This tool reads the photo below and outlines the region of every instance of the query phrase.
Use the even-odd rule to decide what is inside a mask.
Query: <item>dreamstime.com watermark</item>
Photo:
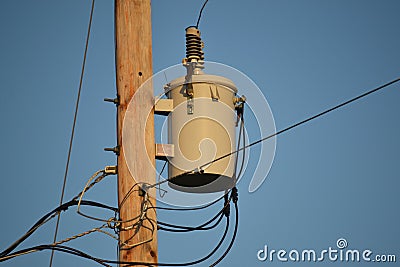
[[[396,255],[392,254],[374,254],[372,250],[368,249],[361,250],[348,248],[347,240],[343,238],[339,238],[336,243],[336,247],[330,247],[321,250],[307,249],[300,250],[294,249],[289,250],[281,249],[277,250],[271,249],[266,245],[262,249],[257,252],[257,259],[260,261],[267,261],[274,262],[272,261],[285,262],[320,262],[324,261],[337,262],[368,262],[391,263],[396,262]]]

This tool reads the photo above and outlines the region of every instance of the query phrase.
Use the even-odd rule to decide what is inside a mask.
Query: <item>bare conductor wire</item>
[[[62,205],[65,192],[67,178],[68,174],[70,159],[71,158],[72,146],[75,133],[75,130],[80,99],[82,88],[84,74],[88,48],[90,34],[95,4],[95,0],[92,0],[90,15],[87,34],[85,48],[84,52],[82,65],[80,78],[78,92],[76,102],[73,122],[70,139],[67,160],[64,174],[63,183],[61,194],[59,205]],[[59,226],[60,218],[60,213],[58,213],[53,242],[56,243]],[[51,267],[53,262],[54,254],[54,250],[51,251],[50,261],[49,266]]]

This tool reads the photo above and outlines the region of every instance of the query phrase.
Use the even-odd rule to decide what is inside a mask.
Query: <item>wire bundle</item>
[[[227,247],[220,257],[209,266],[214,267],[224,259],[233,246],[237,234],[239,213],[238,206],[238,194],[236,186],[227,192],[222,197],[211,203],[201,207],[180,209],[164,207],[154,207],[149,199],[148,193],[144,191],[141,213],[133,218],[125,220],[119,219],[119,210],[131,193],[141,191],[145,187],[149,188],[158,186],[172,179],[165,180],[152,185],[135,184],[128,193],[117,208],[93,201],[83,199],[85,193],[104,178],[111,174],[103,170],[97,172],[90,178],[82,191],[70,201],[62,204],[74,132],[84,69],[94,5],[94,0],[92,5],[84,58],[72,131],[61,199],[59,206],[43,216],[21,237],[0,253],[0,263],[22,255],[47,250],[63,252],[84,258],[98,263],[103,266],[111,266],[117,264],[123,264],[127,266],[139,265],[146,266],[187,266],[199,264],[211,258],[222,246],[228,235],[230,224],[230,203],[233,202],[235,211],[235,224],[231,239]],[[103,229],[108,228],[114,230],[115,234],[133,229],[136,235],[140,229],[145,229],[153,233],[157,230],[176,233],[188,233],[196,231],[206,231],[214,229],[223,222],[225,216],[225,228],[217,245],[205,256],[197,260],[183,263],[160,263],[130,262],[115,260],[108,260],[94,257],[82,251],[62,244],[75,239],[97,232],[109,235],[118,240],[120,249],[129,249],[150,242],[152,238],[133,245],[127,240],[122,241]],[[63,212],[73,206],[77,206],[77,213],[93,220],[105,222],[100,226],[60,241],[55,241],[51,244],[39,245],[15,251],[23,242],[42,226],[54,218],[58,217]],[[245,144],[243,110],[239,117],[241,122],[237,149],[203,165],[205,166],[223,159],[237,153],[236,166],[238,161],[238,153],[242,152],[241,166],[237,176],[235,171],[234,180],[242,175],[246,149],[292,129],[340,108],[400,81],[400,77],[385,84],[353,98],[272,134],[262,138],[247,145]],[[177,225],[148,218],[148,213],[158,210],[175,211],[193,211],[208,208],[224,199],[223,207],[210,219],[196,226]],[[97,218],[81,212],[80,206],[96,207],[114,212],[114,217],[110,219]],[[206,0],[201,8],[196,25],[198,29],[203,9],[209,0]],[[241,141],[242,135],[244,141],[241,147]],[[127,226],[122,227],[123,222]],[[57,227],[55,237],[57,236]]]
[[[24,235],[3,251],[0,254],[0,262],[6,261],[16,257],[45,250],[57,251],[70,254],[94,261],[104,266],[112,266],[109,264],[123,264],[127,266],[139,265],[146,266],[185,266],[194,265],[205,261],[214,255],[222,245],[228,233],[230,222],[230,202],[233,201],[235,205],[236,215],[235,227],[232,239],[227,249],[217,261],[211,266],[214,266],[226,256],[231,247],[236,236],[238,225],[237,189],[234,188],[223,196],[211,203],[201,207],[187,208],[178,208],[156,207],[152,206],[147,192],[144,192],[141,213],[133,218],[123,221],[118,218],[118,214],[121,207],[130,194],[143,190],[143,185],[137,184],[133,185],[131,189],[122,201],[118,208],[112,207],[95,201],[83,200],[84,194],[100,182],[107,176],[114,173],[106,171],[107,167],[103,170],[98,171],[90,177],[83,190],[72,199],[49,212],[37,221]],[[64,245],[63,244],[75,239],[86,236],[95,232],[99,232],[110,236],[119,241],[119,249],[129,249],[150,242],[152,238],[133,245],[128,244],[129,240],[122,241],[108,232],[102,230],[105,228],[112,228],[117,235],[121,231],[125,231],[135,229],[135,234],[144,228],[152,232],[152,237],[155,229],[172,232],[187,232],[211,230],[217,227],[222,221],[224,216],[226,219],[226,223],[224,232],[220,240],[214,249],[208,254],[202,258],[194,261],[183,263],[162,263],[128,262],[102,259],[94,257],[80,250]],[[42,226],[60,214],[61,212],[66,211],[73,206],[77,206],[77,213],[87,218],[97,221],[107,222],[100,226],[57,242],[25,248],[17,251],[14,250],[37,230]],[[221,210],[217,214],[207,221],[197,226],[190,226],[176,225],[169,223],[149,219],[147,213],[153,209],[153,213],[157,209],[171,211],[193,211],[205,209],[214,205],[222,200],[224,198],[224,204]],[[80,211],[80,206],[89,206],[109,210],[115,213],[115,217],[108,219],[104,219],[91,216]],[[145,226],[145,222],[150,222],[151,228]],[[122,227],[122,223],[129,223],[128,226]]]

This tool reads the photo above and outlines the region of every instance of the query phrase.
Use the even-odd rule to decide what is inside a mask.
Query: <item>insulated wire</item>
[[[241,162],[240,169],[237,175],[236,176],[237,181],[243,173],[245,163],[246,151],[247,150],[243,149]],[[241,124],[243,139],[243,147],[247,146],[246,145],[246,132],[244,126],[244,120],[242,115],[242,120]]]
[[[12,251],[25,240],[31,235],[39,228],[46,223],[55,217],[63,211],[66,211],[70,206],[79,205],[91,206],[111,210],[115,213],[119,212],[117,208],[111,207],[104,204],[92,201],[84,200],[80,199],[84,192],[90,190],[93,186],[99,182],[105,177],[111,174],[105,173],[105,170],[101,170],[96,172],[90,179],[90,181],[100,173],[103,173],[102,176],[97,177],[93,183],[84,187],[86,188],[70,201],[63,204],[54,209],[50,212],[45,215],[34,224],[25,234],[6,249],[0,253],[0,258],[6,255]],[[107,224],[111,225],[116,220],[107,220]],[[108,227],[112,228],[111,226]]]
[[[215,217],[203,224],[199,226],[195,227],[187,227],[175,225],[167,224],[168,223],[163,223],[159,221],[156,223],[170,227],[178,228],[179,229],[164,228],[166,227],[159,226],[158,229],[161,230],[171,232],[182,232],[180,233],[187,232],[198,231],[205,230],[209,230],[213,229],[218,226],[224,216],[223,214],[217,214],[219,215]],[[207,227],[203,227],[211,223],[217,219],[218,217],[218,220],[212,225]]]
[[[32,247],[24,249],[0,258],[0,262],[6,261],[16,257],[44,250],[53,250],[62,252],[74,255],[94,261],[104,266],[111,267],[113,267],[112,266],[106,263],[101,259],[100,259],[93,257],[86,253],[77,249],[75,249],[71,247],[59,245],[40,245],[38,246]]]
[[[161,188],[161,184],[157,189],[159,193],[159,195],[162,199],[164,196],[168,191]],[[157,182],[159,182],[162,174],[168,162],[169,161],[165,161],[161,170],[158,176],[157,177]],[[165,72],[164,73],[165,75]]]
[[[187,232],[199,230],[209,230],[214,228],[218,225],[221,220],[222,219],[218,217],[222,217],[225,210],[229,207],[229,203],[231,199],[232,198],[229,198],[228,202],[224,204],[223,208],[212,218],[210,219],[206,222],[198,226],[194,227],[183,226],[179,225],[175,225],[159,221],[156,223],[164,226],[171,227],[179,229],[180,230],[166,228],[162,227],[159,227],[160,230],[162,230],[174,232]],[[204,227],[215,221],[216,220],[218,220],[216,224],[209,227]]]
[[[237,202],[234,202],[236,218],[234,230],[232,238],[230,243],[225,251],[222,256],[219,257],[214,263],[210,265],[210,267],[214,267],[215,266],[219,263],[224,259],[231,249],[235,241],[237,233],[238,227],[239,218],[239,214]]]
[[[246,145],[239,149],[228,153],[215,159],[204,164],[197,168],[182,174],[187,174],[199,171],[206,166],[221,160],[232,155],[244,150],[255,145],[263,142],[290,130],[308,122],[318,118],[324,115],[349,104],[387,87],[400,81],[400,78],[397,78],[380,86],[370,90],[364,93],[323,111],[315,115],[296,123],[277,132],[262,138],[247,145]],[[174,179],[174,177],[167,179],[153,185],[151,187],[157,186],[163,183],[168,182]]]
[[[224,195],[222,195],[222,196],[218,198],[212,202],[208,204],[199,207],[183,208],[178,208],[162,207],[156,206],[158,207],[152,207],[150,208],[154,208],[158,210],[162,210],[177,211],[192,211],[204,209],[209,207],[217,203],[224,198]]]
[[[400,78],[399,78],[385,84],[360,95],[308,118],[281,130],[271,135],[267,136],[247,145],[245,145],[241,148],[205,164],[206,165],[213,163],[231,155],[239,152],[273,137],[290,130],[342,107],[395,83],[399,82]],[[95,258],[71,248],[72,249],[66,249],[66,247],[55,245],[45,245],[36,247],[29,250],[24,250],[8,255],[7,250],[0,254],[0,262],[16,256],[33,252],[32,249],[37,251],[45,249],[52,249],[52,255],[50,265],[51,267],[54,250],[62,251],[84,257],[95,261],[106,266],[105,263],[112,263],[148,265],[173,266],[185,266],[199,263],[199,260],[184,264],[173,264],[161,263],[161,264],[133,262],[125,262],[108,261]],[[72,145],[80,95],[86,58],[87,46],[86,46],[82,71],[81,81],[79,86],[77,103],[74,118],[74,122],[72,131],[64,181],[62,194],[61,198],[63,198],[65,189],[66,180],[71,152]],[[50,214],[51,217],[45,219],[30,229],[24,239],[25,239],[30,235],[40,226],[58,214],[55,236],[57,232],[61,210],[66,210],[66,206],[59,205],[61,206]],[[238,217],[236,219],[234,234],[230,244],[224,254],[211,266],[215,266],[217,264],[227,255],[233,244],[236,234],[238,221]],[[211,252],[211,256],[219,248],[226,236],[227,229],[226,230],[222,239],[215,249]],[[89,36],[94,4],[94,0],[92,1],[92,9],[89,26],[87,44]],[[181,227],[187,230],[193,230],[200,227]],[[238,210],[237,205],[235,202],[236,217],[238,214]],[[76,199],[67,203],[76,203]],[[202,261],[207,259],[209,255],[201,259]],[[229,227],[229,218],[227,221],[227,228]],[[15,248],[19,243],[11,246]],[[197,209],[199,209],[209,206],[207,205]],[[90,202],[86,201],[85,202],[85,205]],[[181,226],[173,226],[179,228]]]
[[[70,139],[67,160],[64,174],[62,190],[59,205],[62,205],[65,192],[66,185],[69,167],[72,149],[72,147],[75,131],[76,124],[79,105],[82,87],[86,61],[89,41],[90,34],[95,3],[95,0],[92,0],[90,15],[88,28],[85,47],[84,53],[79,84],[77,97],[76,102],[73,122]],[[57,220],[54,234],[53,243],[56,242],[59,227],[60,219],[60,212],[57,217]],[[50,258],[49,266],[51,267],[53,262],[54,254],[54,250],[52,250]]]
[[[70,201],[65,203],[54,209],[45,215],[36,222],[25,234],[6,249],[0,253],[0,257],[4,257],[10,253],[25,240],[31,235],[40,227],[46,223],[53,218],[62,211],[66,211],[69,207],[73,206],[78,205],[78,200],[74,199]],[[111,210],[115,212],[117,211],[117,209],[97,202],[85,200],[81,201],[81,205],[92,206]]]
[[[198,19],[196,24],[196,28],[198,28],[199,24],[201,19],[202,13],[205,7],[209,0],[206,0],[203,4],[203,5],[199,13]]]
[[[9,260],[10,259],[27,254],[44,250],[51,250],[63,252],[75,255],[94,261],[104,266],[111,266],[107,264],[123,264],[126,266],[138,265],[151,266],[186,266],[198,264],[210,258],[219,249],[226,238],[229,227],[229,218],[227,215],[225,230],[219,242],[211,252],[202,258],[191,262],[181,263],[156,263],[134,262],[128,262],[108,260],[97,258],[76,249],[58,244],[42,245],[37,246],[20,250],[10,254],[11,251],[13,250],[33,232],[27,231],[29,232],[9,248],[4,251],[0,254],[0,262]],[[71,206],[78,205],[78,200],[74,199],[58,207],[41,218],[34,226],[35,230],[46,221],[48,221],[48,217],[56,214],[61,211],[66,210]],[[97,202],[83,200],[80,205],[88,205],[111,209],[115,211],[116,209]],[[232,194],[228,202],[224,204],[224,209],[229,208],[229,203],[232,198]],[[209,227],[214,228],[222,220],[223,214],[222,214],[215,225]],[[237,230],[237,223],[236,221],[235,231]],[[227,255],[227,249],[223,255]],[[40,225],[37,228],[36,225]],[[231,244],[228,249],[232,246]],[[208,224],[206,223],[202,225]]]
[[[110,260],[106,260],[94,257],[87,254],[79,250],[70,247],[58,245],[41,245],[29,248],[23,249],[7,255],[0,257],[0,262],[8,260],[12,258],[30,253],[36,252],[44,250],[55,250],[71,254],[85,258],[99,263],[105,266],[111,266],[107,264],[122,264],[125,266],[133,266],[137,265],[146,266],[188,266],[197,264],[202,262],[206,260],[212,256],[219,249],[226,237],[229,227],[229,217],[227,217],[225,230],[219,242],[215,248],[207,255],[200,259],[191,262],[181,263],[156,263],[136,262],[120,261]]]
[[[81,251],[65,246],[61,246],[61,243],[67,242],[95,231],[99,231],[111,236],[109,233],[101,231],[99,227],[83,233],[49,245],[42,245],[21,250],[11,253],[12,251],[42,225],[54,217],[62,211],[67,210],[70,206],[79,205],[86,205],[109,209],[117,213],[118,209],[96,202],[78,199],[84,195],[81,193],[70,201],[61,205],[41,218],[28,232],[8,248],[0,254],[0,262],[8,260],[15,257],[44,250],[51,250],[63,252],[75,255],[95,261],[105,266],[110,266],[106,263],[117,264],[140,265],[153,266],[151,265],[167,266],[183,266],[194,265],[204,261],[211,257],[220,248],[226,237],[229,227],[229,203],[233,197],[234,202],[237,201],[236,187],[231,190],[231,197],[225,203],[223,208],[216,216],[205,223],[197,227],[191,227],[177,226],[166,224],[168,226],[184,229],[180,232],[199,230],[206,230],[215,228],[221,221],[225,213],[227,218],[227,222],[224,234],[215,248],[206,256],[198,260],[186,263],[159,263],[127,262],[113,261],[105,260],[93,257]],[[97,171],[90,179],[82,193],[91,188],[91,186],[87,186],[90,181],[94,179],[101,171]],[[144,212],[145,219],[151,223],[153,229],[149,229],[150,231],[154,231],[154,225],[151,219],[148,218]],[[134,246],[138,246],[150,241],[152,239],[133,245]],[[218,219],[217,222],[208,227],[203,227]],[[236,198],[232,195],[236,194]],[[236,225],[234,229],[238,229]],[[229,250],[232,245],[227,248]],[[172,230],[179,231],[179,230],[172,229]],[[227,251],[223,254],[226,255]],[[149,202],[151,206],[153,204]],[[92,183],[97,183],[96,181]]]
[[[265,141],[271,138],[281,134],[292,129],[308,122],[324,115],[349,104],[355,101],[360,99],[389,86],[400,81],[400,77],[396,79],[391,81],[385,84],[373,89],[353,98],[335,106],[330,108],[315,115],[292,125],[279,131],[275,133],[260,139],[245,146],[237,150],[224,155],[198,167],[202,168],[217,161],[221,160],[233,154],[235,154],[250,147]]]
[[[137,265],[150,266],[189,266],[197,264],[203,262],[211,257],[221,246],[227,235],[229,227],[229,217],[227,217],[226,222],[226,226],[223,234],[219,242],[215,248],[208,254],[202,258],[199,259],[194,261],[183,263],[151,263],[141,262],[137,262],[117,261],[119,262],[113,261],[109,261],[107,260],[103,261],[104,263],[119,264],[123,264],[126,266],[133,266]]]
[[[239,150],[242,138],[243,138],[243,144],[242,150],[243,150],[240,169],[237,175],[236,176],[237,170],[236,172],[238,162],[238,158],[236,158],[235,163],[235,179],[238,179],[241,175],[243,170],[245,157],[245,150],[243,149],[246,145],[246,138],[244,126],[244,120],[243,113],[242,113],[239,118],[240,122],[240,127],[238,141],[238,145],[237,150]],[[179,211],[191,211],[204,209],[215,204],[224,198],[225,194],[223,195],[212,202],[203,206],[198,207],[184,208],[178,208],[160,207],[158,206],[154,208],[162,210]],[[157,183],[159,187],[164,181],[168,181],[168,179],[162,181]],[[164,163],[163,170],[165,166],[165,164]],[[226,193],[229,193],[230,189],[229,191]],[[244,113],[244,108],[243,111]]]
[[[139,216],[137,216],[133,219],[129,219],[128,221],[132,221],[133,220],[138,219],[138,221],[131,225],[127,227],[121,227],[120,226],[119,231],[124,231],[134,229],[135,231],[133,235],[126,240],[121,241],[120,239],[119,242],[119,246],[121,250],[125,249],[129,249],[152,241],[153,240],[155,229],[156,231],[155,221],[147,216],[147,212],[149,208],[152,204],[150,200],[148,198],[148,193],[145,193],[144,199],[141,205],[141,212]],[[141,228],[143,228],[150,231],[152,236],[148,239],[134,244],[129,244],[129,241],[136,236]],[[151,226],[152,227],[146,226],[144,223],[147,221]]]
[[[100,170],[90,177],[81,193],[80,193],[73,199],[78,199],[77,212],[80,215],[87,218],[98,221],[105,222],[109,222],[109,220],[104,219],[85,214],[80,210],[82,200],[85,193],[96,184],[109,175],[111,175],[103,172],[105,171],[101,170]],[[91,181],[95,178],[96,178],[94,182]],[[101,173],[103,173],[99,176],[97,175]]]
[[[240,121],[239,138],[238,136],[237,150],[241,149],[240,148],[242,137],[243,139],[243,146],[245,146],[245,137],[246,139],[244,128],[244,104],[246,103],[243,103],[243,106],[242,113],[240,113],[238,118]],[[244,165],[245,157],[245,150],[243,150],[242,155],[241,164],[239,172],[237,172],[237,167],[238,163],[239,153],[236,154],[235,162],[234,177],[233,175],[235,186],[242,173]]]

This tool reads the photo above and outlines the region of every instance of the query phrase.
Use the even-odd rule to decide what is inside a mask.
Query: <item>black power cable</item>
[[[116,213],[118,212],[118,208],[111,207],[102,203],[86,200],[79,201],[77,196],[69,201],[52,210],[41,218],[20,238],[9,247],[0,253],[0,262],[8,260],[18,256],[40,251],[44,250],[59,251],[75,255],[95,261],[105,266],[110,266],[106,263],[116,264],[121,262],[113,261],[108,261],[93,257],[81,251],[68,247],[55,244],[42,245],[20,250],[13,253],[10,253],[30,236],[40,227],[51,219],[58,215],[60,212],[68,210],[69,207],[79,205],[98,207],[110,210]],[[161,230],[176,232],[189,232],[199,230],[211,230],[219,225],[225,215],[227,218],[227,223],[225,231],[220,241],[213,251],[212,251],[206,256],[196,261],[185,263],[162,263],[157,265],[164,266],[185,266],[197,264],[208,259],[219,249],[226,237],[227,232],[229,228],[229,203],[233,197],[234,192],[232,188],[232,195],[228,198],[229,190],[222,198],[225,198],[225,202],[223,208],[212,218],[206,222],[196,227],[191,227],[176,225],[160,222],[158,223],[167,227],[158,228]],[[221,199],[220,198],[215,201],[204,206],[195,208],[196,209],[202,209],[213,205]],[[149,266],[154,265],[154,263],[140,263],[142,265]],[[139,263],[129,263],[129,265],[135,265]]]
[[[232,190],[232,194],[231,195],[235,208],[235,220],[236,218],[235,225],[233,235],[230,243],[225,251],[220,258],[210,265],[210,267],[214,267],[224,259],[231,249],[235,241],[237,233],[239,220],[239,213],[237,201],[238,201],[238,196],[237,189],[235,186]]]
[[[13,258],[35,252],[46,250],[58,251],[70,254],[91,260],[96,262],[104,266],[110,267],[112,266],[106,263],[101,259],[100,259],[93,257],[86,253],[80,250],[71,247],[60,245],[38,245],[40,246],[36,246],[20,250],[11,254],[1,257],[0,258],[0,262],[3,262]]]
[[[70,201],[65,203],[54,209],[45,215],[36,222],[25,234],[6,249],[0,253],[0,257],[3,257],[7,255],[11,252],[25,240],[35,232],[36,230],[50,219],[53,218],[58,214],[63,211],[66,211],[69,207],[78,205],[78,200],[74,199]],[[118,213],[118,209],[113,207],[108,206],[101,203],[95,202],[94,201],[82,200],[81,205],[98,207],[111,210]]]
[[[158,207],[151,207],[149,208],[160,210],[177,211],[190,211],[201,210],[209,207],[217,203],[224,198],[224,195],[222,195],[222,196],[210,203],[202,206],[197,207],[183,208],[178,208],[162,207],[156,206]],[[167,181],[169,180],[165,180],[163,181]]]
[[[229,217],[227,217],[225,230],[219,242],[215,248],[207,255],[200,259],[194,261],[183,263],[157,263],[135,262],[123,261],[107,260],[94,257],[87,254],[79,250],[70,247],[58,245],[42,245],[28,248],[17,251],[11,254],[7,254],[0,257],[0,262],[8,260],[18,256],[40,251],[45,250],[52,250],[59,251],[71,254],[94,261],[99,263],[105,266],[110,266],[106,264],[122,264],[125,266],[185,266],[189,266],[197,264],[203,262],[211,257],[221,246],[227,235],[229,227]]]
[[[197,260],[184,263],[156,263],[134,262],[107,260],[94,257],[81,251],[67,246],[57,245],[40,245],[20,250],[10,254],[17,246],[33,233],[32,229],[36,230],[38,227],[50,217],[53,216],[59,212],[67,210],[71,206],[78,205],[78,201],[74,199],[58,207],[44,216],[21,238],[11,246],[0,254],[0,262],[6,261],[13,258],[30,253],[46,250],[58,251],[74,255],[94,261],[104,266],[111,266],[108,264],[122,264],[126,266],[133,266],[137,265],[144,266],[189,266],[198,264],[207,260],[215,254],[217,250],[219,250],[226,238],[229,228],[230,223],[229,214],[227,210],[228,205],[231,199],[235,203],[236,217],[235,228],[233,237],[227,249],[217,261],[218,264],[228,253],[232,246],[235,239],[238,226],[237,188],[233,188],[231,191],[231,197],[225,202],[224,207],[219,213],[219,217],[216,224],[209,227],[216,227],[225,215],[226,219],[226,224],[224,232],[219,242],[211,252],[205,256]],[[117,213],[117,208],[112,207],[99,203],[91,201],[83,200],[80,205],[86,205],[109,209]],[[209,223],[208,222],[198,227],[202,228]],[[184,230],[193,230],[191,229],[181,229]],[[209,221],[215,220],[215,217]]]
[[[223,214],[229,204],[229,202],[225,203],[224,207],[212,218],[206,222],[196,227],[192,227],[177,225],[167,223],[159,221],[158,220],[156,224],[166,226],[171,228],[166,228],[161,226],[160,225],[158,229],[172,232],[188,232],[200,230],[210,230],[214,228],[220,223],[222,219],[224,214]],[[211,226],[207,227],[206,226],[212,223],[217,220],[217,222]],[[175,229],[170,229],[172,228],[177,228]]]
[[[272,138],[290,130],[308,122],[318,118],[331,112],[367,96],[371,94],[381,90],[387,87],[400,81],[400,78],[397,78],[380,86],[370,90],[362,94],[348,100],[330,108],[310,117],[285,128],[277,132],[262,138],[249,144],[242,147],[241,148],[223,155],[198,167],[198,168],[186,172],[181,174],[180,176],[200,171],[203,168],[211,164],[221,160],[234,154],[236,154],[247,149],[248,148]],[[151,186],[153,187],[163,183],[173,181],[173,179],[179,177],[179,175],[171,178],[167,179],[153,185]]]
[[[308,118],[301,121],[279,131],[275,133],[260,139],[245,146],[235,151],[226,154],[202,165],[198,168],[200,169],[206,166],[215,162],[223,159],[233,154],[235,154],[250,147],[265,141],[271,138],[281,134],[294,128],[313,120],[324,115],[358,100],[367,96],[373,93],[383,89],[391,85],[400,81],[400,77],[396,79],[391,81],[385,84],[364,93],[342,103],[328,109]]]
[[[242,107],[238,109],[238,120],[240,121],[239,138],[238,136],[237,150],[239,150],[241,145],[241,141],[243,138],[243,144],[242,148],[246,146],[246,137],[244,123],[244,110],[245,102],[242,102]],[[235,165],[235,176],[234,174],[235,183],[237,182],[242,174],[244,168],[244,164],[246,155],[245,153],[246,151],[244,148],[242,151],[242,155],[240,169],[238,173],[237,171],[237,167],[239,155],[239,153],[236,154]]]
[[[206,226],[192,227],[193,228],[188,227],[187,229],[173,229],[167,228],[160,226],[157,228],[160,230],[171,232],[180,233],[196,231],[209,230],[213,229],[219,225],[222,220],[224,216],[222,215],[221,214],[218,218],[218,219],[213,225],[205,227]]]
[[[202,13],[205,7],[209,0],[206,0],[203,4],[201,9],[199,13],[198,19],[196,24],[196,28],[198,28],[199,24],[201,19]]]

